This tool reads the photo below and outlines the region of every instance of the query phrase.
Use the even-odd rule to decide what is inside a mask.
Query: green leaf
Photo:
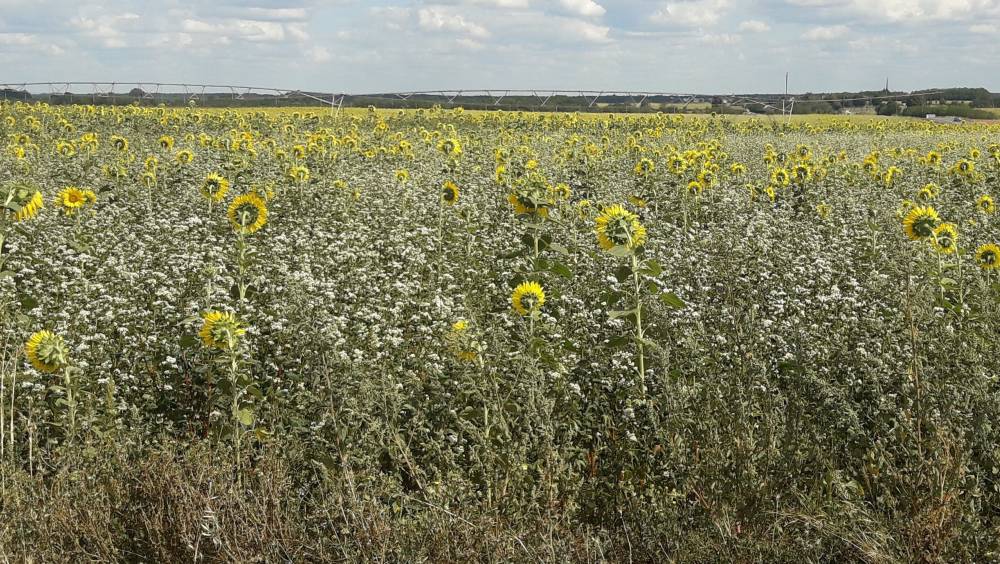
[[[629,279],[633,274],[631,267],[627,265],[623,265],[614,271],[614,275],[616,279],[619,283],[623,283]]]
[[[39,302],[34,298],[30,296],[22,296],[20,299],[20,304],[22,309],[26,311],[30,311],[39,305]]]
[[[660,264],[654,259],[650,259],[645,261],[641,273],[649,276],[656,277],[662,274],[663,270]]]
[[[573,277],[573,273],[567,265],[560,263],[556,262],[551,264],[549,270],[557,275],[567,279],[571,279]]]
[[[664,292],[660,294],[660,300],[666,305],[674,309],[683,309],[686,307],[686,303],[680,298],[676,294],[669,292]]]
[[[16,274],[12,271],[6,270],[8,271],[4,271],[0,272],[0,278],[13,278]]]
[[[634,316],[637,312],[637,308],[630,309],[632,310],[610,311],[609,314],[609,318],[613,320],[625,317]]]
[[[253,414],[251,410],[247,408],[243,408],[237,412],[236,417],[240,424],[247,427],[251,426],[253,424],[254,418]]]
[[[620,348],[625,346],[632,342],[632,335],[624,335],[613,339],[608,342],[608,346],[614,348]]]
[[[556,243],[549,243],[548,247],[555,252],[561,254],[569,256],[570,252],[568,248],[560,244]]]
[[[187,349],[194,348],[198,347],[199,343],[198,338],[193,335],[184,335],[180,340],[180,346]]]
[[[627,246],[616,246],[611,249],[607,252],[613,256],[622,258],[632,256],[635,252]]]

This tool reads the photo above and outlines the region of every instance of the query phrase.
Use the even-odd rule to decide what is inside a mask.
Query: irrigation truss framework
[[[235,104],[252,101],[277,104],[294,99],[311,101],[330,109],[331,113],[339,113],[346,99],[373,103],[390,102],[397,105],[409,102],[437,103],[445,105],[487,109],[502,109],[512,107],[507,101],[516,100],[516,107],[528,106],[537,110],[554,109],[553,100],[574,100],[573,107],[591,109],[597,106],[610,105],[640,109],[651,100],[663,101],[684,110],[693,102],[722,100],[724,104],[738,108],[753,106],[790,116],[794,111],[797,96],[789,95],[759,99],[733,94],[703,94],[668,92],[609,90],[524,89],[482,89],[436,90],[366,94],[354,94],[252,86],[148,82],[129,82],[61,81],[57,82],[0,82],[1,99],[30,98],[50,102],[55,100],[71,102],[112,104],[151,103],[174,101],[196,102],[210,97],[217,101],[229,99]],[[815,102],[877,101],[937,94],[941,91],[924,92],[834,99],[817,99],[810,97],[804,101]]]

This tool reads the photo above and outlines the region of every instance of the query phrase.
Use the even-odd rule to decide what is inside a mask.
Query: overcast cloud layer
[[[69,81],[148,81],[246,85],[355,93],[468,88],[604,89],[712,93],[781,91],[785,70],[791,72],[791,89],[796,92],[880,89],[888,76],[892,88],[905,90],[949,86],[981,86],[1000,92],[1000,59],[993,48],[1000,39],[1000,0],[373,0],[279,0],[188,2],[169,0],[0,0],[0,82]]]

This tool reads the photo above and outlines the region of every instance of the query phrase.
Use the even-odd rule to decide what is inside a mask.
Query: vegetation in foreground
[[[0,557],[13,560],[290,561],[987,561],[996,558],[1000,469],[998,375],[1000,233],[995,213],[1000,155],[997,125],[938,126],[916,121],[697,119],[660,115],[590,117],[430,110],[407,113],[311,114],[29,105],[1,104],[0,213],[0,471]]]

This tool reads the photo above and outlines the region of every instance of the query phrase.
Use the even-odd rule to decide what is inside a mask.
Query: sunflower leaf
[[[686,307],[686,303],[679,297],[675,294],[670,292],[664,292],[660,294],[660,300],[666,305],[674,309],[683,309]]]
[[[626,317],[633,316],[637,313],[637,309],[635,308],[629,310],[617,310],[609,312],[609,318],[613,320]]]
[[[557,275],[570,280],[573,276],[573,272],[569,267],[562,263],[555,262],[550,265],[549,270]]]

